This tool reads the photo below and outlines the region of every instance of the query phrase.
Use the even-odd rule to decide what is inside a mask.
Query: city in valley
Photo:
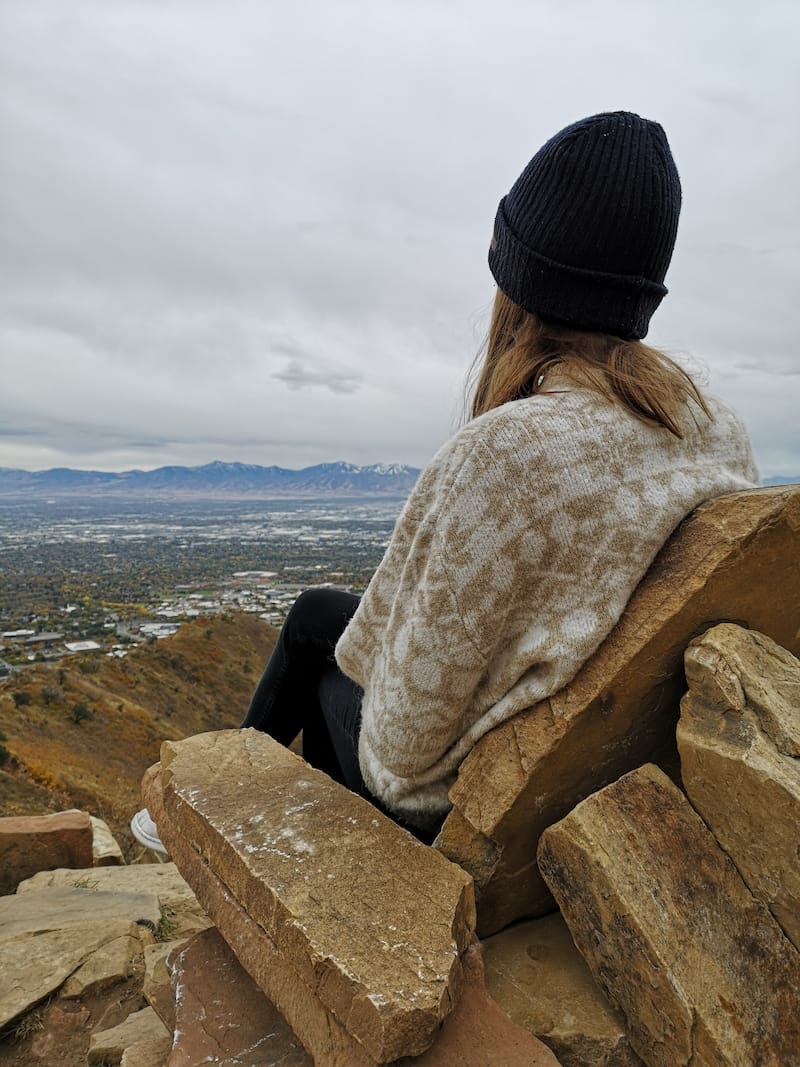
[[[403,500],[385,499],[343,502],[327,500],[235,502],[183,501],[178,503],[104,500],[4,501],[0,513],[0,677],[36,661],[59,659],[72,654],[104,654],[122,657],[132,645],[171,634],[187,619],[236,610],[255,614],[270,624],[279,625],[298,593],[309,586],[326,584],[361,593],[381,558]]]

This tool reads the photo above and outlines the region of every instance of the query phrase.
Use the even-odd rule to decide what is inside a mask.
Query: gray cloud
[[[331,370],[311,370],[299,360],[293,359],[288,361],[282,371],[275,372],[272,377],[285,383],[289,389],[296,390],[312,386],[321,386],[335,393],[344,394],[354,393],[358,390],[361,378],[361,374],[356,374]]]

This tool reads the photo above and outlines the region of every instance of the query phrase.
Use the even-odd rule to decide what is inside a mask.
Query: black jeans
[[[327,588],[306,590],[299,596],[285,619],[273,652],[256,690],[241,726],[259,729],[287,747],[303,731],[303,757],[312,765],[371,802],[377,808],[427,844],[436,835],[407,824],[369,792],[363,780],[358,762],[358,736],[360,731],[363,690],[339,670],[334,659],[335,645],[358,606],[358,596]]]
[[[307,590],[298,597],[285,620],[274,650],[257,688],[242,726],[259,729],[288,747],[302,730],[303,757],[310,763],[353,791],[372,799],[365,787],[358,763],[358,739],[363,691],[358,685],[339,671],[333,656],[335,645],[358,606],[358,596],[327,588]]]

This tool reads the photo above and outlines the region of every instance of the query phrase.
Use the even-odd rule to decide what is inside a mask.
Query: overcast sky
[[[477,349],[494,291],[485,256],[497,204],[540,144],[565,124],[598,111],[625,109],[659,120],[667,131],[683,182],[684,208],[666,297],[647,338],[708,376],[713,389],[743,412],[763,475],[800,474],[800,361],[796,323],[800,277],[800,8],[794,1],[612,0],[438,0],[0,0],[0,466],[36,469],[60,465],[111,470],[223,459],[297,467],[328,460],[426,462],[458,423],[465,373]]]

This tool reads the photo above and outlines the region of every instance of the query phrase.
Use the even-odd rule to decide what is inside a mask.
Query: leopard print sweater
[[[546,698],[567,684],[618,621],[632,593],[675,526],[703,500],[752,487],[758,479],[747,434],[739,418],[719,401],[707,396],[713,419],[698,411],[687,413],[684,439],[646,424],[562,368],[548,375],[546,392],[507,404],[471,421],[443,446],[419,479],[395,527],[390,544],[335,652],[338,665],[364,689],[358,759],[368,788],[399,816],[425,829],[439,823],[449,807],[448,792],[461,761],[483,734],[515,713]]]

